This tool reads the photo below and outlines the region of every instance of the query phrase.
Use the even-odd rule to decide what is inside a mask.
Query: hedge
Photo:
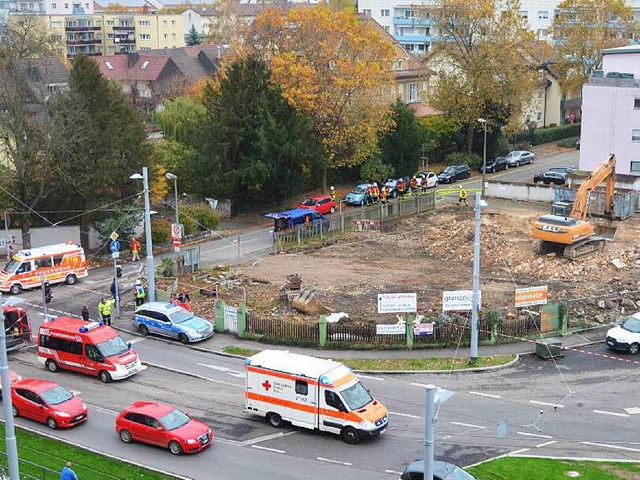
[[[518,133],[514,136],[515,142],[529,141],[534,145],[538,145],[564,139],[571,137],[576,137],[580,135],[581,123],[575,123],[554,127],[535,129],[533,133],[533,139],[528,131]]]

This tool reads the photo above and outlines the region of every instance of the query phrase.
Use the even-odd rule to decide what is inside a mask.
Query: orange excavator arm
[[[616,159],[615,155],[611,154],[608,159],[599,165],[586,180],[582,183],[578,189],[570,216],[578,220],[585,220],[587,212],[588,202],[590,192],[602,182],[606,180],[605,205],[605,213],[610,215],[613,211],[614,186],[614,182]]]

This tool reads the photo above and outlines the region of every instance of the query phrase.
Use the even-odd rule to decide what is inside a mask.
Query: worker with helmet
[[[389,194],[389,189],[388,185],[385,185],[380,192],[380,201],[382,204],[386,204],[387,198]]]
[[[417,187],[418,185],[416,176],[414,175],[411,179],[410,181],[411,193],[417,192]]]
[[[468,205],[467,198],[467,192],[463,185],[459,185],[459,202],[457,203],[461,204],[463,203],[466,205]]]
[[[329,195],[331,198],[331,200],[335,202],[336,198],[336,192],[334,186],[331,186],[329,190]]]
[[[379,188],[377,182],[374,182],[372,189],[373,198],[373,202],[376,203],[378,203],[380,194]]]
[[[141,278],[138,278],[134,285],[134,292],[133,290],[135,302],[136,307],[141,306],[145,301],[146,296],[146,292]]]

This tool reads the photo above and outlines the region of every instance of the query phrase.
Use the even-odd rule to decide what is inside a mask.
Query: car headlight
[[[82,407],[85,411],[87,408],[87,407],[85,403],[83,401],[82,403]]]
[[[71,417],[71,415],[65,412],[58,411],[54,412],[59,416],[65,418]]]
[[[192,445],[198,443],[198,440],[196,439],[187,439],[186,442],[187,444]]]

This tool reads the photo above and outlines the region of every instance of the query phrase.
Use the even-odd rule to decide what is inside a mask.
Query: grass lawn
[[[355,370],[386,370],[390,371],[399,370],[414,371],[425,370],[456,370],[472,368],[503,365],[513,360],[516,356],[510,355],[498,356],[480,357],[475,365],[470,364],[467,358],[458,358],[455,360],[448,358],[393,358],[371,359],[342,359],[336,358],[335,360],[345,364]],[[222,352],[248,357],[257,353],[259,351],[235,346],[225,346]]]
[[[58,479],[61,470],[67,461],[73,462],[73,469],[81,480],[168,480],[174,478],[156,473],[96,454],[26,431],[16,428],[16,433],[20,463],[20,471],[21,477],[26,474],[38,479]],[[0,444],[0,464],[7,468],[6,445],[3,440]],[[4,439],[4,424],[0,424],[0,436]],[[91,428],[91,425],[82,425],[75,428]]]
[[[507,457],[491,461],[468,469],[469,472],[479,480],[510,480],[515,479],[538,480],[565,480],[573,477],[568,476],[567,472],[579,472],[579,480],[630,480],[640,478],[640,464],[626,463],[555,460],[551,459]]]

